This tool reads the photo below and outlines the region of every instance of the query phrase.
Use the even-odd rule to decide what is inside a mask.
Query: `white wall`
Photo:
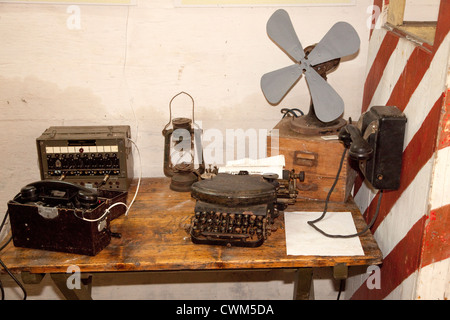
[[[70,29],[67,23],[73,21],[67,5],[26,4],[0,4],[0,38],[2,42],[0,53],[0,146],[3,155],[0,159],[0,219],[4,215],[6,204],[25,183],[39,179],[35,140],[47,127],[55,125],[94,125],[131,124],[133,138],[139,146],[142,156],[143,176],[163,176],[163,138],[160,132],[169,119],[168,103],[177,92],[186,91],[194,97],[196,104],[196,120],[200,120],[204,129],[271,129],[281,118],[281,107],[299,107],[307,112],[310,97],[303,79],[278,107],[268,105],[259,87],[260,78],[264,73],[292,64],[291,60],[267,37],[265,27],[268,19],[277,7],[176,8],[171,0],[138,1],[137,6],[80,6],[80,29]],[[346,104],[345,117],[359,118],[360,112],[366,65],[369,30],[367,26],[369,0],[359,0],[355,6],[329,7],[284,7],[289,13],[303,46],[318,42],[334,23],[341,20],[351,23],[356,29],[361,39],[360,54],[353,60],[342,62],[338,70],[328,76],[328,81],[342,96]],[[173,105],[175,115],[189,115],[190,101],[179,97]]]

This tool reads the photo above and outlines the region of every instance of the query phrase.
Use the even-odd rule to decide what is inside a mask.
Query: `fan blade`
[[[359,50],[360,44],[360,39],[355,29],[349,24],[345,22],[339,22],[334,25],[315,47],[308,56],[309,63],[314,66],[321,63],[353,54]]]
[[[300,78],[302,74],[302,70],[299,64],[295,64],[290,66],[267,73],[262,76],[261,81],[261,88],[267,100],[272,104],[276,104],[281,101],[284,96],[290,89]]]
[[[266,29],[269,36],[280,48],[296,62],[300,62],[304,57],[304,51],[300,42],[296,34],[288,13],[284,9],[280,9],[275,12],[271,16],[267,23]]]
[[[305,75],[311,95],[315,113],[318,119],[323,122],[330,122],[337,119],[344,111],[344,103],[342,99],[339,95],[313,68],[310,67],[306,69]]]

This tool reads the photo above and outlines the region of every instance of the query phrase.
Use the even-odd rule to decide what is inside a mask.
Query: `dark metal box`
[[[111,240],[110,222],[125,212],[126,208],[124,205],[117,205],[111,208],[110,212],[102,218],[106,210],[114,203],[121,202],[126,203],[127,192],[121,191],[98,190],[98,205],[91,209],[85,209],[42,206],[35,203],[21,203],[14,200],[8,201],[8,207],[14,246],[21,247],[94,256],[106,247]],[[98,220],[99,221],[88,221],[86,220]]]
[[[53,126],[48,128],[36,139],[41,179],[46,180],[62,180],[91,188],[106,188],[114,190],[127,190],[133,177],[133,158],[130,126],[124,125],[120,126]]]

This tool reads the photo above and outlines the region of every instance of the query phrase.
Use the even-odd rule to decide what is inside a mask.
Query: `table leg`
[[[67,300],[92,300],[91,294],[92,284],[92,275],[87,275],[87,277],[80,279],[80,287],[78,290],[77,288],[69,289],[68,284],[67,286],[67,281],[71,274],[63,273],[51,273],[51,277],[55,284]]]
[[[312,283],[313,269],[311,268],[300,268],[296,270],[296,271],[294,287],[294,300],[309,300],[311,297],[311,287]]]

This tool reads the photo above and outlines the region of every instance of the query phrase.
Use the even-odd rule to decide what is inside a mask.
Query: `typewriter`
[[[256,247],[261,246],[271,233],[275,219],[280,215],[289,204],[294,203],[297,196],[296,182],[304,180],[304,172],[297,174],[292,171],[285,171],[281,180],[277,175],[249,175],[246,171],[236,174],[220,173],[210,179],[196,182],[192,185],[191,196],[196,199],[195,212],[191,222],[190,231],[192,243],[201,244],[248,247]]]

